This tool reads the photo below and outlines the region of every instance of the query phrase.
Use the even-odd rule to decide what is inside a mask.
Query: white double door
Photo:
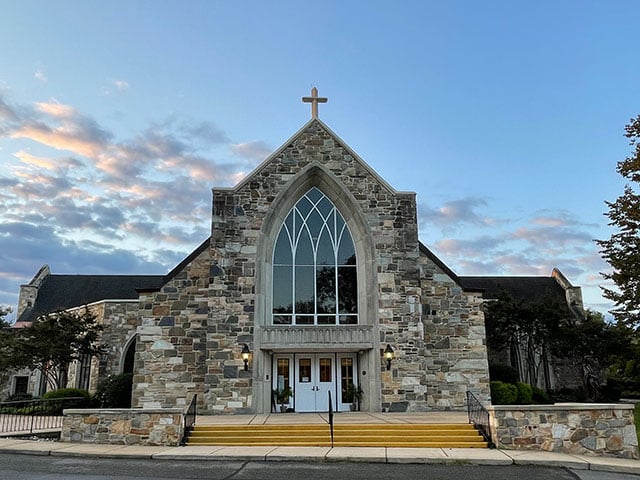
[[[356,378],[355,355],[347,353],[316,353],[310,354],[300,353],[289,355],[277,355],[275,359],[277,367],[277,374],[274,378],[277,383],[273,388],[278,388],[278,383],[290,385],[293,390],[292,406],[296,412],[324,412],[328,411],[330,393],[333,411],[349,411],[350,405],[345,397],[345,390],[349,384],[357,384]],[[285,382],[283,377],[288,377]]]

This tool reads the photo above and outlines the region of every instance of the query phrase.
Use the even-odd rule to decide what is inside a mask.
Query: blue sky
[[[622,129],[639,112],[640,61],[636,53],[638,2],[516,2],[346,1],[324,2],[119,1],[103,2],[4,1],[0,24],[0,224],[0,304],[15,306],[20,284],[28,282],[42,264],[49,263],[53,272],[95,274],[166,273],[209,235],[211,187],[233,185],[301,127],[310,118],[309,106],[299,101],[314,85],[329,102],[320,106],[320,117],[396,189],[417,192],[421,239],[460,275],[547,275],[558,266],[574,284],[582,285],[586,306],[605,312],[610,307],[600,296],[601,272],[607,269],[592,239],[608,237],[605,200],[614,200],[624,187],[614,168],[630,151]]]

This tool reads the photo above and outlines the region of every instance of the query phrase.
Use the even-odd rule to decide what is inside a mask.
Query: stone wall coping
[[[603,410],[633,410],[635,405],[629,404],[601,403],[556,403],[554,404],[510,405],[490,405],[485,408],[489,411],[499,412],[506,411],[561,411],[572,410],[576,411]]]
[[[136,414],[184,414],[184,408],[112,408],[102,409],[98,408],[98,409],[63,409],[63,415],[101,415],[110,414],[112,415],[129,413]]]

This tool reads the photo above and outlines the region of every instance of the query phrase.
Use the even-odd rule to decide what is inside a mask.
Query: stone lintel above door
[[[314,326],[271,325],[273,326],[263,326],[255,331],[260,337],[260,349],[275,351],[332,351],[336,352],[343,351],[350,351],[371,350],[374,345],[373,325]]]

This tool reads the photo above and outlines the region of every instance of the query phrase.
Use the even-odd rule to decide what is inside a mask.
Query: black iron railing
[[[197,410],[197,394],[194,394],[190,403],[183,413],[184,426],[184,430],[183,437],[181,441],[181,445],[185,445],[192,430],[196,422]]]
[[[80,408],[86,405],[86,399],[82,397],[68,397],[70,398],[26,400],[6,402],[0,403],[0,436],[3,434],[29,434],[47,431],[61,430],[63,422],[63,410],[69,408]]]
[[[329,402],[328,409],[329,423],[330,429],[331,445],[333,448],[334,444],[334,426],[333,415],[334,417],[333,411],[332,400],[331,391],[328,391],[328,404]]]
[[[488,411],[475,395],[471,391],[466,391],[467,401],[467,406],[469,422],[473,424],[475,428],[477,428],[489,445],[492,449],[495,445],[492,439],[490,427],[490,416]]]

